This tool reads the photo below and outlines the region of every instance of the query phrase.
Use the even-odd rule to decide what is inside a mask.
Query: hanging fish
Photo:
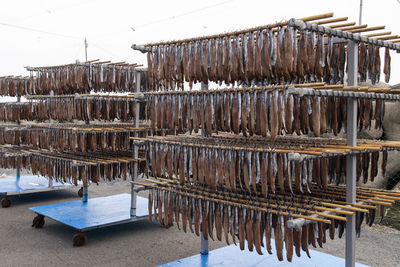
[[[388,83],[389,83],[390,78],[391,66],[391,61],[390,52],[389,48],[385,48],[384,63],[383,73],[385,74],[385,82]]]

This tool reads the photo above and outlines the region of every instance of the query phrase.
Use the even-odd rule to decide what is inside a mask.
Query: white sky
[[[140,44],[156,41],[194,37],[272,23],[277,21],[330,12],[334,12],[336,17],[348,16],[350,21],[358,22],[359,0],[337,0],[333,1],[309,0],[298,1],[294,0],[267,1],[257,0],[223,0],[183,1],[175,0],[163,1],[81,0],[59,1],[42,0],[30,1],[15,0],[11,1],[3,1],[0,10],[0,75],[28,75],[23,66],[44,66],[71,63],[78,59],[84,62],[84,37],[88,38],[88,59],[95,59],[134,62],[146,64],[144,56],[139,52],[133,51],[130,47],[133,43]],[[400,3],[396,0],[364,0],[363,15],[363,22],[370,26],[387,25],[385,30],[391,30],[393,34],[400,34],[400,27],[398,20],[400,13]],[[400,59],[393,50],[392,54],[392,69],[391,84],[400,83]]]

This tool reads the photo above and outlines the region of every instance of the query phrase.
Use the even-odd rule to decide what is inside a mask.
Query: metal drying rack
[[[150,52],[153,46],[160,46],[179,43],[185,44],[193,41],[206,39],[245,34],[249,32],[265,29],[270,29],[283,26],[294,27],[301,31],[305,30],[328,35],[333,37],[333,43],[347,43],[348,59],[348,85],[353,91],[344,90],[339,92],[332,90],[319,90],[325,88],[312,89],[291,87],[292,93],[297,94],[328,96],[330,95],[348,98],[347,103],[347,129],[346,146],[357,146],[357,98],[369,98],[382,99],[396,101],[400,100],[397,94],[386,94],[382,91],[370,91],[353,92],[355,88],[358,88],[358,43],[362,42],[368,44],[388,48],[400,53],[399,35],[389,36],[392,32],[385,32],[363,35],[359,33],[384,29],[385,26],[368,27],[367,25],[352,26],[356,23],[344,23],[328,27],[321,24],[348,20],[347,17],[334,19],[329,19],[316,22],[309,22],[318,19],[333,17],[333,13],[323,14],[323,15],[310,17],[301,19],[291,19],[285,22],[238,31],[227,33],[173,41],[155,43],[151,43],[143,45],[132,45],[132,49],[137,50],[143,53]],[[355,239],[356,235],[355,226],[355,215],[347,215],[346,228],[346,252],[345,263],[346,267],[355,267]],[[356,157],[353,153],[346,157],[347,162],[346,167],[346,202],[356,204]],[[205,240],[202,235],[201,246],[201,254],[208,254],[208,240]],[[207,89],[206,85],[202,84],[202,90]],[[180,93],[187,94],[186,90]]]

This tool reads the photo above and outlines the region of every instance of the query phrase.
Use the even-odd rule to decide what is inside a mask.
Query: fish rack
[[[146,209],[141,198],[136,196],[137,189],[132,185],[132,193],[99,198],[88,199],[88,187],[89,183],[110,182],[119,178],[136,180],[145,167],[145,162],[142,158],[145,154],[131,144],[130,137],[144,137],[151,132],[158,132],[149,128],[141,111],[143,98],[140,94],[140,78],[142,71],[138,70],[139,65],[122,62],[95,61],[47,67],[26,67],[32,74],[28,77],[0,77],[0,95],[25,96],[26,102],[12,102],[1,105],[0,120],[7,122],[0,125],[1,160],[0,165],[5,168],[29,169],[35,174],[39,174],[56,184],[82,184],[81,195],[83,200],[29,208],[37,214],[33,221],[33,227],[41,228],[44,224],[44,216],[48,217],[77,229],[78,233],[73,236],[73,245],[78,246],[84,245],[86,241],[85,232],[91,229],[140,220],[146,217]],[[120,203],[117,209],[106,207]],[[135,92],[134,96],[126,95],[127,92]]]
[[[184,232],[188,223],[191,231],[202,237],[202,254],[208,254],[208,237],[213,239],[214,217],[218,241],[223,233],[228,244],[230,234],[233,242],[238,238],[243,251],[246,237],[250,252],[254,248],[261,255],[262,235],[265,229],[267,251],[271,254],[271,231],[274,231],[278,260],[283,260],[282,250],[285,242],[288,262],[292,260],[294,246],[298,257],[302,248],[309,257],[308,244],[322,246],[326,239],[325,228],[328,224],[331,239],[334,235],[336,222],[341,237],[346,227],[346,266],[355,266],[355,238],[360,232],[360,227],[365,215],[371,226],[378,206],[383,217],[384,206],[393,204],[400,197],[399,193],[355,187],[361,176],[365,182],[377,175],[379,153],[383,154],[382,172],[386,169],[387,151],[400,148],[397,142],[357,140],[357,130],[371,128],[373,120],[377,129],[382,127],[385,101],[399,101],[398,92],[387,88],[380,89],[357,86],[358,82],[370,79],[373,84],[380,80],[381,69],[380,48],[385,48],[383,71],[387,83],[390,77],[390,50],[400,51],[399,36],[386,32],[363,34],[367,32],[385,29],[385,26],[356,25],[354,23],[331,24],[346,21],[348,17],[332,18],[333,13],[299,19],[295,19],[233,32],[173,41],[135,45],[131,48],[147,54],[148,67],[147,80],[150,89],[143,93],[150,99],[147,108],[152,129],[165,129],[180,136],[131,138],[145,144],[149,166],[147,183],[133,182],[149,188],[149,216],[168,228],[181,217]],[[347,131],[346,139],[318,138],[327,133],[337,135],[342,130]],[[225,83],[225,88],[208,89],[209,82]],[[317,138],[289,137],[284,135],[313,135]],[[201,83],[202,90],[195,90],[194,83]],[[319,202],[327,202],[334,206],[320,206]],[[347,85],[343,84],[347,72]],[[330,224],[324,222],[335,217]],[[226,133],[235,133],[234,138]]]

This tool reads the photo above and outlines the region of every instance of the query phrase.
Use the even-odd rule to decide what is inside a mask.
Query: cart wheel
[[[73,246],[84,246],[86,242],[86,236],[84,232],[80,232],[76,233],[73,237]]]
[[[45,223],[44,216],[39,214],[33,219],[32,227],[38,228],[42,228],[43,227]]]
[[[83,196],[83,187],[81,187],[78,191],[78,196],[82,198]]]
[[[2,199],[1,202],[1,206],[4,208],[10,207],[11,205],[11,199],[7,197],[6,197]]]

